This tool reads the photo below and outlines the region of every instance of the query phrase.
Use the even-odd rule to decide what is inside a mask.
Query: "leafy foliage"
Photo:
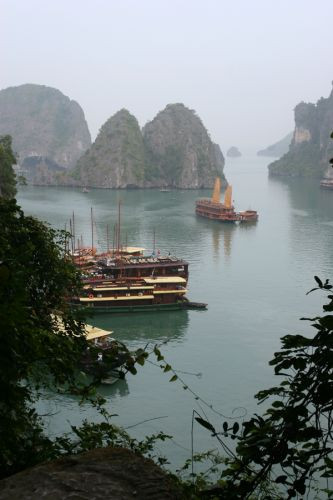
[[[71,308],[68,298],[80,294],[81,276],[65,252],[67,233],[55,231],[32,217],[26,217],[14,200],[0,200],[0,384],[1,389],[0,406],[0,477],[5,477],[35,464],[55,458],[62,454],[79,452],[110,444],[127,448],[154,458],[152,453],[154,442],[167,439],[164,433],[146,437],[143,441],[135,441],[123,430],[110,423],[111,416],[104,407],[105,400],[96,393],[95,389],[103,375],[104,368],[112,367],[114,359],[121,355],[125,372],[136,374],[136,364],[143,365],[149,354],[142,348],[132,353],[120,342],[117,349],[105,352],[101,369],[95,370],[93,382],[78,376],[78,369],[86,355],[98,357],[99,348],[87,345],[82,312]],[[46,387],[63,392],[69,391],[91,401],[104,419],[101,423],[84,422],[80,427],[72,426],[72,433],[53,440],[44,433],[43,423],[34,406],[41,390]],[[161,464],[165,462],[164,458],[156,457],[157,462]]]
[[[75,454],[107,446],[121,447],[129,449],[135,453],[143,455],[154,460],[160,465],[166,464],[167,460],[163,457],[156,455],[155,448],[156,442],[160,441],[164,441],[172,437],[161,432],[146,437],[141,441],[131,437],[124,429],[111,423],[111,419],[112,415],[105,415],[105,420],[100,423],[92,423],[85,420],[80,427],[74,426],[70,427],[74,435],[65,435],[55,440],[55,445],[58,449],[59,453],[63,453],[63,450],[70,454]]]
[[[13,200],[8,201],[0,200],[0,379],[1,394],[0,415],[0,454],[1,474],[4,476],[44,459],[50,451],[50,442],[43,436],[41,423],[33,406],[40,385],[73,383],[75,379],[75,371],[82,352],[86,345],[82,321],[70,310],[66,297],[76,294],[80,285],[80,278],[71,262],[65,258],[62,251],[64,235],[53,230],[31,217],[26,217]],[[60,329],[54,314],[62,314],[65,329]]]
[[[312,487],[312,481],[333,476],[332,444],[333,430],[333,305],[332,284],[315,277],[317,286],[310,291],[320,290],[328,292],[329,302],[323,306],[325,315],[312,318],[301,318],[311,322],[315,332],[314,336],[288,335],[282,338],[282,350],[276,353],[271,363],[277,376],[284,376],[280,385],[259,392],[256,396],[260,404],[271,398],[275,399],[262,416],[256,415],[243,423],[241,432],[238,436],[239,425],[235,423],[230,429],[226,421],[223,425],[223,430],[220,434],[212,424],[201,418],[196,418],[198,423],[209,430],[220,440],[220,435],[238,439],[235,453],[222,442],[229,455],[218,486],[210,491],[205,491],[205,496],[226,499],[267,498],[292,498],[298,495],[305,495]]]
[[[16,187],[15,174],[13,170],[13,165],[16,164],[16,159],[14,154],[12,150],[12,141],[11,136],[8,135],[0,137],[0,196],[7,198],[13,198],[16,193]]]
[[[311,142],[305,142],[295,147],[291,147],[289,151],[283,156],[269,165],[269,173],[275,175],[286,175],[294,177],[304,176],[309,177],[316,177],[321,178],[323,175],[327,167],[325,162],[321,164],[321,157],[318,145]]]
[[[303,142],[296,142],[293,140],[290,145],[289,151],[280,158],[269,165],[269,172],[273,175],[285,175],[295,177],[303,176],[306,177],[321,178],[324,174],[327,168],[327,163],[333,151],[329,139],[332,122],[332,97],[326,99],[322,98],[315,104],[300,102],[295,108],[295,125],[300,132],[305,131],[309,134]]]

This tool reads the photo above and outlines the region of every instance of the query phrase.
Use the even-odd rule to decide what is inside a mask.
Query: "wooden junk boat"
[[[103,384],[112,384],[118,380],[124,378],[129,366],[133,363],[132,354],[124,344],[112,337],[112,330],[105,330],[89,324],[85,324],[84,331],[88,346],[86,350],[82,355],[80,362],[80,368],[86,373],[96,378]],[[57,333],[66,333],[63,321],[61,316],[53,316]]]
[[[108,245],[107,252],[98,254],[93,244],[93,216],[91,216],[92,224],[92,244],[90,248],[78,245],[77,250],[72,246],[71,254],[75,264],[79,267],[82,273],[83,288],[80,296],[71,298],[72,304],[87,307],[89,311],[99,313],[168,310],[187,308],[206,308],[206,304],[190,302],[185,296],[187,289],[189,263],[172,255],[161,256],[159,251],[155,254],[155,231],[154,235],[154,250],[151,255],[144,255],[144,248],[121,246],[120,221],[120,204],[119,202],[118,222],[115,234],[115,246],[110,250]],[[71,227],[74,228],[74,215]]]
[[[207,198],[196,200],[196,214],[203,217],[224,222],[256,222],[258,219],[258,215],[256,211],[252,210],[248,210],[240,212],[236,212],[232,203],[232,186],[228,185],[225,192],[224,202],[222,203],[220,200],[221,182],[218,176],[215,181],[213,192],[211,199]]]
[[[126,367],[127,363],[131,361],[131,354],[125,345],[111,336],[113,332],[104,330],[103,329],[87,324],[85,325],[86,338],[89,344],[88,348],[81,360],[81,367],[83,371],[92,376],[99,379],[104,384],[112,384],[120,379],[124,379],[127,370]]]
[[[83,290],[80,296],[72,300],[74,304],[79,304],[88,308],[95,313],[156,311],[157,310],[174,310],[188,308],[206,308],[206,304],[189,302],[185,296],[187,292],[188,272],[188,262],[173,256],[144,256],[141,248],[127,248],[115,253],[88,255],[75,257],[76,264],[81,268],[83,275]]]

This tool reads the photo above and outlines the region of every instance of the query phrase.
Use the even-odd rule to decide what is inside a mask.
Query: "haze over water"
[[[249,412],[263,410],[255,407],[253,394],[278,382],[268,364],[280,344],[280,337],[288,333],[309,331],[309,326],[298,318],[320,313],[324,297],[317,293],[306,296],[306,292],[314,286],[313,276],[317,275],[323,279],[333,277],[333,193],[319,188],[318,180],[269,178],[267,172],[268,158],[244,158],[228,159],[224,174],[233,186],[233,197],[236,210],[251,208],[259,212],[259,222],[255,225],[228,225],[196,217],[194,207],[196,198],[211,195],[210,190],[161,192],[157,190],[92,190],[88,193],[68,188],[21,187],[18,196],[18,202],[26,213],[47,221],[54,227],[63,228],[74,210],[77,236],[83,234],[85,244],[90,244],[90,206],[94,210],[98,243],[103,249],[106,245],[106,224],[113,226],[117,219],[117,203],[122,200],[122,225],[123,243],[127,239],[129,245],[142,246],[152,251],[154,227],[156,232],[156,246],[162,254],[170,252],[190,262],[189,299],[208,303],[208,310],[97,316],[91,322],[101,327],[114,330],[114,336],[132,348],[169,341],[161,348],[166,359],[175,369],[200,375],[179,374],[191,389],[227,417],[238,407],[244,407]],[[223,418],[214,413],[177,382],[169,383],[170,373],[164,374],[153,364],[147,363],[135,376],[127,375],[126,380],[101,390],[107,398],[110,411],[118,415],[113,421],[127,428],[147,419],[163,417],[129,429],[132,434],[140,437],[161,430],[174,436],[174,441],[165,445],[162,450],[175,467],[190,455],[190,437],[192,410],[204,411],[215,426],[222,425]],[[78,409],[74,399],[49,394],[41,404],[43,411],[55,413],[50,419],[50,432],[55,433],[69,429],[69,420],[73,425],[85,418],[95,418],[95,413],[88,404]],[[201,450],[216,446],[205,430],[195,427],[195,449]],[[233,416],[239,416],[243,410],[237,410]]]

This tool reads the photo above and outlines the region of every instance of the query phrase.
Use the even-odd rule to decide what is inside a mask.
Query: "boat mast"
[[[114,256],[116,244],[116,224],[114,224],[113,230],[113,234],[112,251],[112,255]]]
[[[65,222],[65,226],[64,229],[65,233],[64,246],[65,254],[67,254],[67,222]]]
[[[108,223],[106,227],[106,231],[107,247],[107,252],[108,254],[110,249],[109,246],[109,225]]]
[[[73,234],[74,248],[74,252],[75,250],[75,221],[74,210],[73,212],[73,216],[72,214],[73,221],[73,225],[72,226],[73,230]]]
[[[73,238],[72,223],[72,219],[70,218],[70,233],[71,237],[70,235],[71,241],[71,253],[73,256],[74,251],[73,250]]]
[[[120,227],[121,217],[120,213],[121,207],[121,200],[119,200],[118,207],[118,220],[117,233],[118,231],[117,238],[117,252],[118,256],[120,252],[120,234],[121,236]]]
[[[94,237],[93,220],[93,209],[91,206],[91,251],[93,255],[94,241]]]

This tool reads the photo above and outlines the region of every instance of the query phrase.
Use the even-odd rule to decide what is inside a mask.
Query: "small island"
[[[226,154],[228,158],[229,157],[234,158],[242,156],[242,155],[238,148],[234,146],[233,146],[229,148]]]

